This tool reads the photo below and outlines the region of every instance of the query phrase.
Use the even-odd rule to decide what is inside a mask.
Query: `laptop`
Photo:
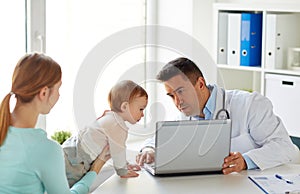
[[[153,175],[159,176],[168,175],[180,175],[203,174],[207,174],[222,173],[222,165],[225,157],[229,155],[231,142],[231,119],[225,120],[199,120],[177,121],[160,121],[156,123],[155,162],[151,164],[144,164],[144,168]]]

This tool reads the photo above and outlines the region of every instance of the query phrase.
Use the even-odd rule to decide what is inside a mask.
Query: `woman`
[[[49,57],[42,54],[33,53],[35,54],[28,54],[21,58],[16,67],[12,79],[12,88],[10,93],[6,95],[1,104],[0,109],[0,193],[15,193],[42,194],[46,191],[49,194],[78,193],[88,193],[89,187],[109,157],[104,155],[108,151],[108,147],[104,148],[102,152],[95,161],[91,167],[90,171],[70,189],[65,175],[64,156],[61,146],[57,143],[48,139],[45,130],[34,128],[36,124],[39,114],[48,114],[59,98],[59,89],[61,85],[61,69],[59,65]],[[10,99],[13,94],[16,98],[16,104],[12,113],[10,113]]]

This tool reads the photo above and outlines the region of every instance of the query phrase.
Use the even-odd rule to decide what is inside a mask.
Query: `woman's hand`
[[[106,145],[103,149],[102,151],[94,161],[90,169],[90,171],[94,171],[98,174],[102,168],[103,166],[106,162],[108,160],[111,158],[110,154],[107,154],[109,150],[109,145]]]

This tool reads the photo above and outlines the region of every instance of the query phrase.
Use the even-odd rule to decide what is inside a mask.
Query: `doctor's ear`
[[[121,105],[121,111],[123,112],[127,110],[129,103],[127,102],[123,102]]]
[[[205,79],[203,77],[199,77],[197,80],[197,81],[196,85],[197,83],[199,87],[200,88],[206,87]]]

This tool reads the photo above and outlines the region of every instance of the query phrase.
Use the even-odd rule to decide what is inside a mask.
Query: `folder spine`
[[[227,36],[228,30],[228,13],[226,12],[220,12],[218,16],[218,51],[217,60],[218,64],[227,64],[227,40],[228,34]]]
[[[261,58],[262,36],[262,13],[242,13],[241,16],[241,40],[240,65],[243,66],[261,66]]]
[[[239,66],[240,64],[240,42],[241,22],[241,13],[229,13],[228,16],[228,43],[227,41],[228,47],[228,52],[227,57],[228,55],[227,61],[228,59],[228,64],[232,66]]]
[[[282,62],[281,46],[277,43],[279,43],[278,38],[280,35],[280,33],[277,33],[277,16],[274,14],[268,14],[266,17],[266,57],[265,55],[266,60],[265,67],[268,69],[275,69],[279,67]]]

